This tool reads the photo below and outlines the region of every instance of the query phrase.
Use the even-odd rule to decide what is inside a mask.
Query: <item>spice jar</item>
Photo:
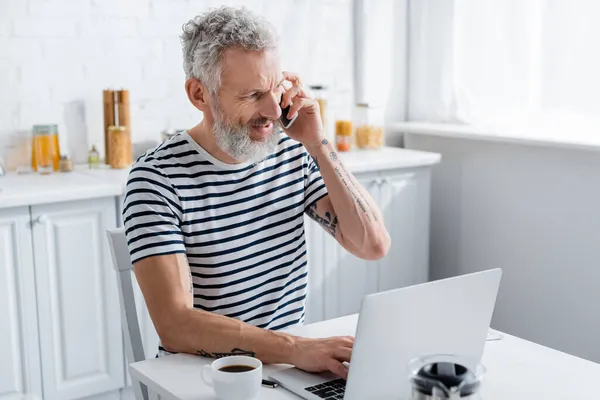
[[[342,152],[346,152],[351,150],[352,146],[352,135],[353,127],[352,121],[346,120],[338,120],[335,125],[336,127],[336,145],[337,151]]]
[[[109,152],[110,165],[112,168],[119,169],[125,168],[131,166],[132,162],[132,145],[130,136],[125,126],[108,126]]]
[[[384,147],[384,116],[383,109],[369,106],[368,104],[362,103],[357,105],[355,112],[355,120],[356,128],[355,137],[357,147],[363,149],[378,149]]]
[[[61,155],[59,166],[60,172],[72,172],[73,170],[73,162],[68,156],[64,155],[62,157]]]

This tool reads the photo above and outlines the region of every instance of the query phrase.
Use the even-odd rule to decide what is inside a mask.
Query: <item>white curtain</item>
[[[600,2],[595,0],[421,0],[411,2],[409,119],[448,122],[461,122],[503,132],[527,135],[600,135]]]

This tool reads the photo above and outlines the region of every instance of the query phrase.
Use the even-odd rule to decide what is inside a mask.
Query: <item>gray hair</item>
[[[184,59],[183,66],[187,79],[196,78],[215,96],[221,84],[221,59],[225,50],[236,47],[256,51],[277,48],[277,38],[271,24],[263,18],[256,15],[244,7],[238,8],[223,6],[197,16],[183,25],[183,32],[180,37],[182,42]]]

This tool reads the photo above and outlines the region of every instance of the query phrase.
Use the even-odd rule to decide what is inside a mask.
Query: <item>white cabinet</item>
[[[422,283],[428,281],[428,265],[430,194],[430,168],[415,168],[355,174],[356,179],[371,195],[382,211],[392,243],[389,253],[383,259],[376,261],[362,260],[352,255],[339,246],[321,227],[307,218],[305,225],[309,267],[309,292],[307,302],[306,323],[315,322],[358,312],[364,296],[371,293]]]
[[[327,267],[335,267],[328,271],[328,275],[337,279],[331,281],[325,293],[326,309],[326,319],[358,312],[364,296],[378,291],[378,261],[368,261],[357,258],[336,244],[333,250],[334,254]],[[377,204],[381,204],[381,188],[379,175],[375,173],[355,175],[359,183],[366,189]]]
[[[430,212],[430,190],[431,174],[429,169],[418,169],[411,171],[401,171],[382,174],[380,205],[392,243],[389,252],[379,263],[378,291],[382,291],[422,283],[428,281],[429,275],[429,234]]]
[[[36,299],[34,283],[33,250],[30,229],[29,207],[0,209],[0,319],[1,323],[0,338],[3,347],[2,358],[0,362],[0,400],[20,399],[28,395],[38,399],[42,398],[37,322]]]
[[[116,212],[114,198],[101,198],[87,201],[31,206],[36,282],[44,399],[49,400],[70,400],[106,392],[124,387],[123,347],[115,272],[111,269],[105,230],[116,226]]]

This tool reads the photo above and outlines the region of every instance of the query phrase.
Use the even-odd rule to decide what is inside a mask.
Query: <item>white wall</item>
[[[600,363],[600,179],[600,152],[561,149],[409,134],[405,138],[406,147],[442,153],[442,163],[434,169],[432,184],[430,275],[434,279],[499,267],[504,272],[492,324],[495,328]]]
[[[132,140],[158,139],[163,128],[186,128],[195,125],[202,117],[189,103],[183,90],[184,78],[179,38],[182,24],[204,10],[214,6],[241,4],[266,16],[277,28],[282,38],[281,51],[284,69],[300,72],[307,84],[323,83],[332,86],[333,108],[348,109],[352,103],[351,0],[250,0],[238,1],[216,0],[0,0],[0,147],[15,130],[30,129],[33,124],[58,123],[61,136],[61,150],[67,149],[68,136],[70,141],[88,139],[87,147],[93,145],[103,149],[102,89],[127,87],[131,92]]]

